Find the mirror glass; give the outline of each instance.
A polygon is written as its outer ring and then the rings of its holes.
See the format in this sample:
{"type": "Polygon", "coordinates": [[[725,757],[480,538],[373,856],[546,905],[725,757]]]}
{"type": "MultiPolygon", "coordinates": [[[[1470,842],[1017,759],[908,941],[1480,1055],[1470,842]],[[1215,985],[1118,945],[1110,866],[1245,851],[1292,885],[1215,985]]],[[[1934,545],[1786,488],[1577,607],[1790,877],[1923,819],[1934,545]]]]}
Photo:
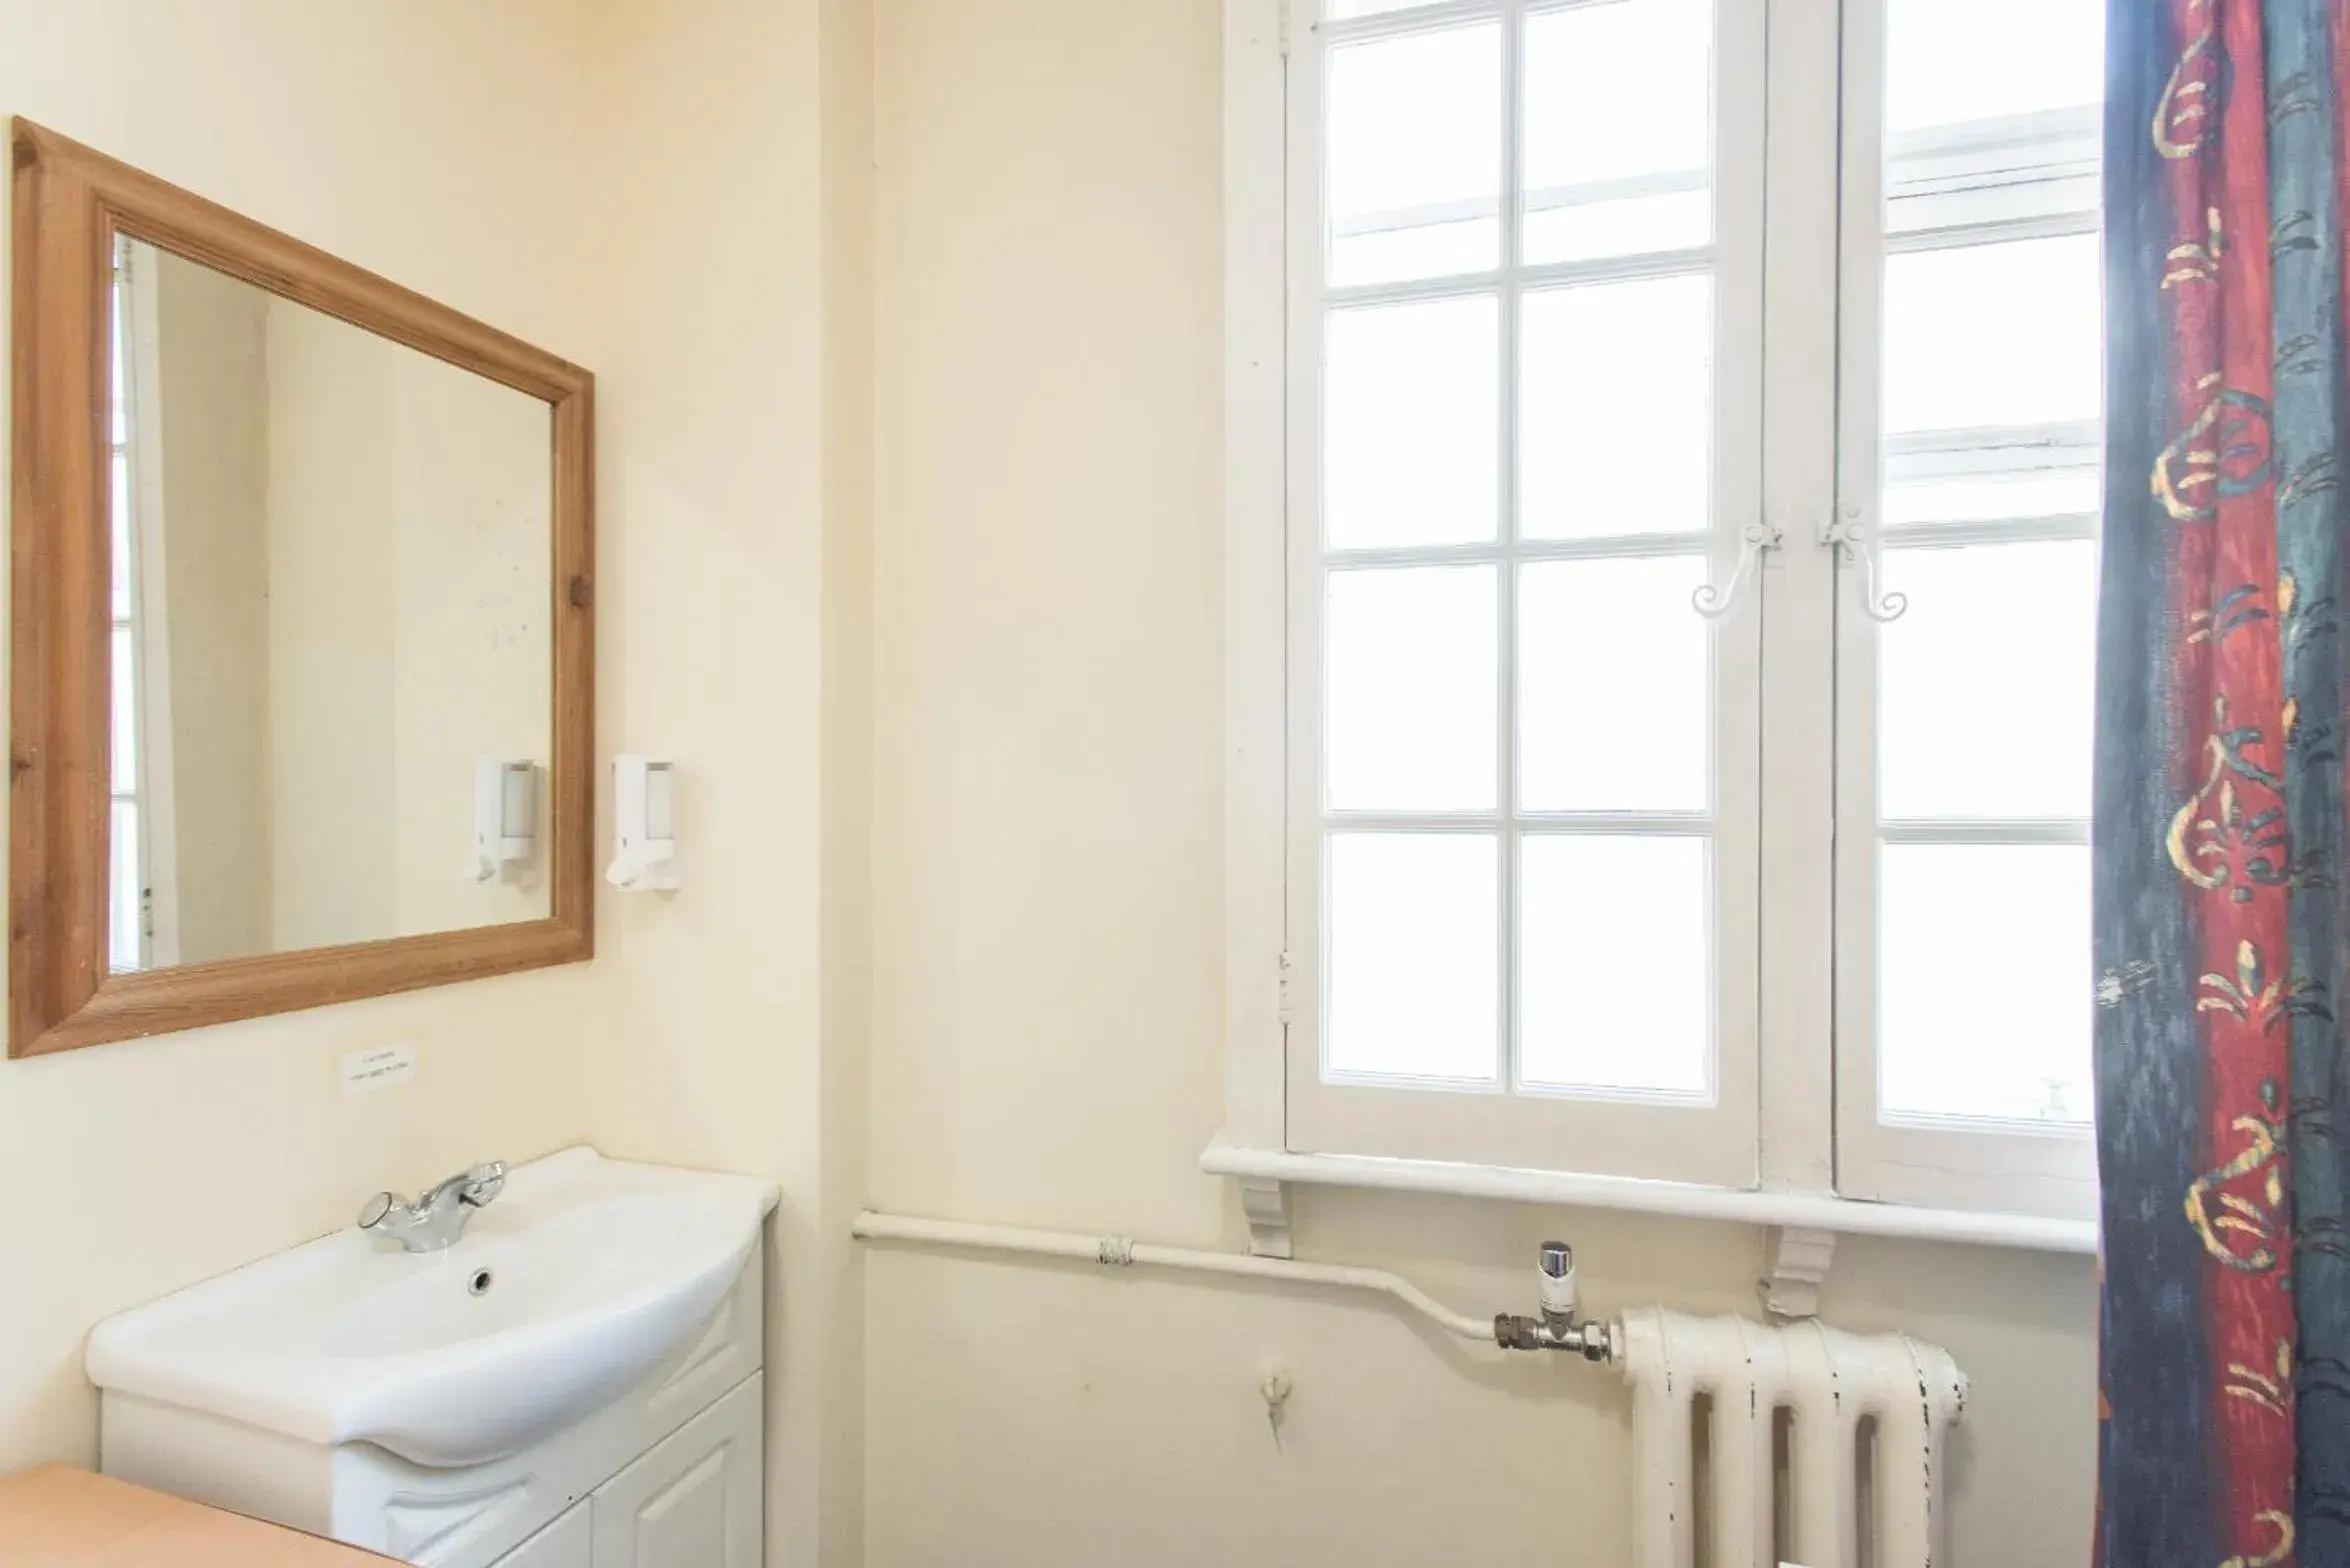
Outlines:
{"type": "Polygon", "coordinates": [[[152,969],[548,917],[546,769],[551,749],[552,408],[544,401],[132,237],[115,245],[111,382],[112,752],[110,963],[116,971],[152,969]]]}

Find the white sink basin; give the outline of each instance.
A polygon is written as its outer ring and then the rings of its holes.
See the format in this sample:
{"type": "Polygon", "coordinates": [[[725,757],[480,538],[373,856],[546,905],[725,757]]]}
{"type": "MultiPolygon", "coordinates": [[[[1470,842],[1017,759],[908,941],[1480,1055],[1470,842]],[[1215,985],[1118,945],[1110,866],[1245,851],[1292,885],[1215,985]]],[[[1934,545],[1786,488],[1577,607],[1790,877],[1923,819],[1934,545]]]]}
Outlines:
{"type": "Polygon", "coordinates": [[[99,1388],[216,1414],[323,1446],[367,1440],[420,1465],[453,1468],[507,1457],[568,1426],[618,1396],[687,1344],[715,1312],[749,1256],[776,1189],[753,1179],[617,1162],[581,1147],[511,1170],[502,1196],[476,1214],[461,1241],[441,1253],[413,1254],[352,1228],[102,1322],[91,1334],[86,1369],[99,1388]]]}

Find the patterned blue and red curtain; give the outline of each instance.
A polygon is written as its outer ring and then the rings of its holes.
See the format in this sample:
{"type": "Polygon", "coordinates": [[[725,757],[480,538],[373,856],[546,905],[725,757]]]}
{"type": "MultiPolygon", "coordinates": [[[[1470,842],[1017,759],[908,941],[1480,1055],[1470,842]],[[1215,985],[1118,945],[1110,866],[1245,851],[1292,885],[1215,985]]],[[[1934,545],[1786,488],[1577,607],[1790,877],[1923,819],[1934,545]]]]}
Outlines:
{"type": "Polygon", "coordinates": [[[2343,790],[2343,573],[2345,86],[2350,83],[2350,0],[2112,0],[2106,145],[2109,445],[2100,614],[2094,893],[2098,983],[2098,1114],[2105,1234],[2098,1562],[2104,1568],[2244,1568],[2280,1564],[2350,1564],[2350,1260],[2343,1228],[2344,937],[2350,933],[2343,790]]]}

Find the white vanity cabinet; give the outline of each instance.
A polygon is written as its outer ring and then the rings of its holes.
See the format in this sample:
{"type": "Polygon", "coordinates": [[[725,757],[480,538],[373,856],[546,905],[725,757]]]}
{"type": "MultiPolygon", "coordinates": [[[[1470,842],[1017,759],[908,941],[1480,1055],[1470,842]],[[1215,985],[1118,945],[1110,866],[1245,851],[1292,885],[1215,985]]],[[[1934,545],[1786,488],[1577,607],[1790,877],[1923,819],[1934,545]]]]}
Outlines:
{"type": "Polygon", "coordinates": [[[556,1520],[497,1561],[497,1568],[593,1568],[592,1499],[574,1505],[556,1520]]]}
{"type": "Polygon", "coordinates": [[[421,1467],[367,1441],[321,1446],[215,1415],[109,1389],[102,1391],[101,1458],[104,1471],[176,1495],[309,1531],[429,1568],[761,1568],[763,1525],[763,1245],[754,1246],[733,1286],[696,1339],[611,1403],[516,1454],[460,1469],[421,1467]]]}
{"type": "Polygon", "coordinates": [[[755,1568],[761,1557],[763,1466],[759,1377],[754,1377],[602,1486],[587,1503],[593,1548],[587,1557],[570,1560],[597,1568],[755,1568]]]}
{"type": "Polygon", "coordinates": [[[494,1564],[496,1568],[755,1568],[761,1562],[763,1513],[761,1376],[753,1376],[494,1564]]]}

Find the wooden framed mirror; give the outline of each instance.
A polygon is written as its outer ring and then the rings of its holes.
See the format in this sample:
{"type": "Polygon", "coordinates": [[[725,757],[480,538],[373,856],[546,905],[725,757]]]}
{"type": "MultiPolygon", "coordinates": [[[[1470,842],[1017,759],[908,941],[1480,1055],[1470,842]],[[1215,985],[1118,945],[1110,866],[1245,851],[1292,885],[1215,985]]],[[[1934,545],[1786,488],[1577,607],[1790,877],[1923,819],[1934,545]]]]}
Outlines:
{"type": "Polygon", "coordinates": [[[9,1055],[31,1055],[579,960],[593,953],[593,377],[586,371],[373,274],[20,119],[13,124],[13,401],[9,1055]]]}

